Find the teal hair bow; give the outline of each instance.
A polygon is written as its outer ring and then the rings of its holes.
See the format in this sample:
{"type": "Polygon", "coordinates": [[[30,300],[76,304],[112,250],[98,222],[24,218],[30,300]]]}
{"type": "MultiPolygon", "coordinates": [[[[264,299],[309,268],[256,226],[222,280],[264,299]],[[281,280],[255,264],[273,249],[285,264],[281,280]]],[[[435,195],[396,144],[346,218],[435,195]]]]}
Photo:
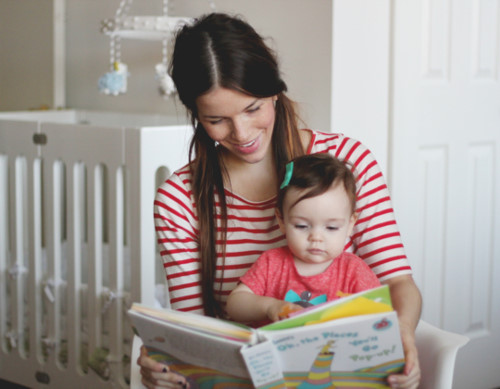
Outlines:
{"type": "Polygon", "coordinates": [[[292,161],[288,163],[287,162],[286,168],[285,175],[282,183],[280,187],[280,189],[287,187],[291,179],[293,174],[294,162],[292,161]]]}

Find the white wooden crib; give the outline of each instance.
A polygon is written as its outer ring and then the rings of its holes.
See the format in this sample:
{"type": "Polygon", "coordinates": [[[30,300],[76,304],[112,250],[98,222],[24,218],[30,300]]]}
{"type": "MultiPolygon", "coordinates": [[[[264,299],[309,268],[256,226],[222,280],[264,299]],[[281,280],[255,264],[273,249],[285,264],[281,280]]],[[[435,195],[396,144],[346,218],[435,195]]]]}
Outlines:
{"type": "Polygon", "coordinates": [[[124,311],[133,300],[157,305],[164,277],[156,255],[153,219],[153,200],[157,185],[171,172],[187,162],[187,146],[191,133],[190,126],[177,123],[177,119],[155,116],[67,110],[63,111],[0,113],[0,378],[32,388],[96,388],[127,387],[132,332],[124,311]]]}

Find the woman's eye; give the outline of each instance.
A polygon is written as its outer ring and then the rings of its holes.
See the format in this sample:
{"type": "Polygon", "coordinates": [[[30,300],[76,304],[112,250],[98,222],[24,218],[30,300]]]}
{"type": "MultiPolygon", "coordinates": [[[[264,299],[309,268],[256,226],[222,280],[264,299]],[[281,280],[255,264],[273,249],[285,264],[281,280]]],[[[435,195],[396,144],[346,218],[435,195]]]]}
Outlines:
{"type": "Polygon", "coordinates": [[[248,113],[253,113],[257,111],[261,108],[260,104],[259,106],[254,107],[247,110],[248,113]]]}
{"type": "Polygon", "coordinates": [[[213,120],[208,122],[212,125],[215,125],[221,123],[222,121],[222,119],[217,119],[219,120],[213,120]]]}

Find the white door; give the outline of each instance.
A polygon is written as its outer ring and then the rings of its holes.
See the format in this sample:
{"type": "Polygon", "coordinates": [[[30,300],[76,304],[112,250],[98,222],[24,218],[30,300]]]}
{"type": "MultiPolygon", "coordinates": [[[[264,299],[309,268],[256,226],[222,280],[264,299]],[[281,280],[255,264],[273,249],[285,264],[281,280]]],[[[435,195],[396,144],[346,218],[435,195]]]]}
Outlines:
{"type": "Polygon", "coordinates": [[[403,0],[394,2],[392,124],[390,170],[391,186],[396,214],[413,268],[424,299],[423,318],[446,329],[470,336],[471,342],[459,351],[455,373],[454,388],[473,389],[500,387],[500,20],[500,0],[403,0]]]}

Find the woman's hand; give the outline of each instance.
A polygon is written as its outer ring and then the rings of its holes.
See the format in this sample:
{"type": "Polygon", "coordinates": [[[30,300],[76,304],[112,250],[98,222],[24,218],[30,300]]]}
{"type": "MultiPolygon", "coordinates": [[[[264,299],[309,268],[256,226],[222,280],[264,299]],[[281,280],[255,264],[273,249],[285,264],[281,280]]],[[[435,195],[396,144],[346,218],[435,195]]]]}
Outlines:
{"type": "Polygon", "coordinates": [[[420,382],[421,375],[418,357],[418,352],[415,341],[415,333],[410,327],[402,325],[401,324],[400,329],[403,347],[405,355],[405,366],[402,374],[394,374],[389,376],[387,380],[391,388],[395,388],[416,389],[420,382]]]}
{"type": "Polygon", "coordinates": [[[419,321],[422,301],[420,293],[411,275],[404,275],[390,279],[384,282],[389,285],[393,307],[397,311],[401,337],[404,350],[406,363],[402,374],[396,374],[388,376],[388,382],[391,388],[407,388],[416,389],[420,381],[420,375],[421,375],[415,339],[415,329],[419,321]]]}
{"type": "Polygon", "coordinates": [[[171,371],[167,365],[157,362],[148,356],[146,347],[142,345],[140,355],[137,360],[137,364],[141,367],[140,371],[142,384],[147,388],[151,389],[162,388],[189,389],[189,385],[184,377],[176,373],[171,371]]]}

